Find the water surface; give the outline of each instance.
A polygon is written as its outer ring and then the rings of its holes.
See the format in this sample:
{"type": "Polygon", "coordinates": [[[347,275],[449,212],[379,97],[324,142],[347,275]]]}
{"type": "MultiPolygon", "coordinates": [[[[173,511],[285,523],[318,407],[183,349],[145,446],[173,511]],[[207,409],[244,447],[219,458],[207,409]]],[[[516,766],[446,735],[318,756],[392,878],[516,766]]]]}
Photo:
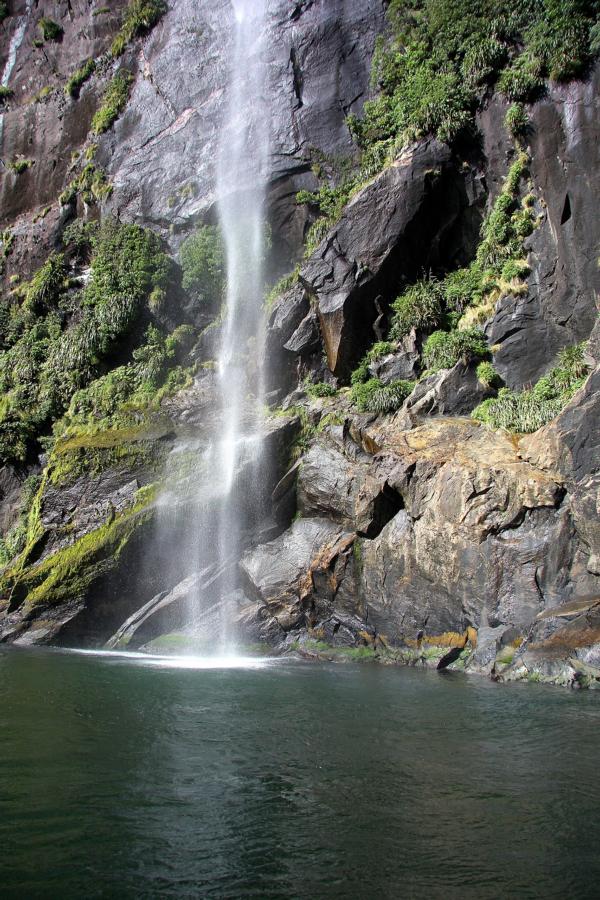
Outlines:
{"type": "Polygon", "coordinates": [[[533,685],[500,686],[465,676],[363,665],[331,666],[276,661],[265,667],[203,668],[164,661],[40,651],[0,650],[0,896],[7,897],[413,898],[598,897],[600,818],[600,788],[597,773],[600,697],[533,685]]]}

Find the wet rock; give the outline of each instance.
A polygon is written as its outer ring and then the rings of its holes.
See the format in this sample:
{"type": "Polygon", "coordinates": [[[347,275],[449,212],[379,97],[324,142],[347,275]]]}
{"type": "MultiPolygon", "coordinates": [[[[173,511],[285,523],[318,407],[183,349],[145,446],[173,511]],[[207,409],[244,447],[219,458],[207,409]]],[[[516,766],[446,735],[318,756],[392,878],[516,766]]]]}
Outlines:
{"type": "Polygon", "coordinates": [[[600,678],[600,594],[579,596],[568,602],[555,607],[546,608],[538,616],[527,633],[525,642],[519,647],[512,658],[499,654],[493,673],[495,678],[503,681],[528,680],[574,687],[581,686],[597,686],[600,678]]]}
{"type": "Polygon", "coordinates": [[[260,601],[243,603],[233,621],[233,628],[239,640],[250,643],[260,643],[278,649],[285,640],[286,633],[275,616],[271,614],[267,605],[260,601]]]}
{"type": "Polygon", "coordinates": [[[163,591],[159,593],[129,617],[108,640],[105,645],[106,649],[135,649],[164,633],[182,626],[188,617],[188,605],[193,595],[207,579],[197,573],[185,579],[169,591],[163,591]]]}
{"type": "Polygon", "coordinates": [[[16,521],[19,515],[21,504],[21,499],[22,481],[13,467],[8,465],[0,468],[0,533],[4,535],[16,521]]]}
{"type": "Polygon", "coordinates": [[[600,584],[596,577],[600,574],[600,427],[600,366],[590,376],[585,384],[555,420],[534,434],[521,440],[520,449],[523,456],[535,465],[548,471],[557,471],[567,484],[574,525],[588,555],[586,567],[592,578],[588,586],[589,591],[600,584]]]}

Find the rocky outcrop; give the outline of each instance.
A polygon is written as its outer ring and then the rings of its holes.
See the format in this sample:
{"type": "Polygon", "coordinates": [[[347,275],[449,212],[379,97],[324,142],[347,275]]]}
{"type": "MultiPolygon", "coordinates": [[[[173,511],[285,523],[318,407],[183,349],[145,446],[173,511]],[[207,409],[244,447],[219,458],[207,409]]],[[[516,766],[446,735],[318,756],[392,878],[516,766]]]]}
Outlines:
{"type": "MultiPolygon", "coordinates": [[[[498,347],[494,355],[494,364],[505,382],[514,389],[533,383],[550,368],[558,351],[564,347],[587,338],[597,317],[600,276],[597,260],[600,238],[596,202],[600,187],[600,162],[599,101],[600,67],[596,67],[592,77],[586,81],[562,85],[550,83],[547,94],[528,110],[531,121],[525,138],[531,157],[531,177],[541,201],[541,221],[526,243],[531,269],[527,294],[503,297],[486,329],[489,343],[498,347]]],[[[502,120],[507,107],[495,98],[480,119],[484,136],[484,151],[490,161],[491,177],[497,184],[510,156],[510,145],[500,137],[504,132],[502,120]]]]}
{"type": "Polygon", "coordinates": [[[374,327],[406,278],[411,279],[424,272],[469,259],[469,240],[478,230],[472,224],[479,221],[482,196],[477,172],[469,168],[467,174],[458,171],[449,148],[433,138],[407,148],[394,163],[352,198],[341,217],[300,272],[300,279],[316,306],[329,368],[335,375],[345,378],[370,344],[380,337],[374,327]]]}

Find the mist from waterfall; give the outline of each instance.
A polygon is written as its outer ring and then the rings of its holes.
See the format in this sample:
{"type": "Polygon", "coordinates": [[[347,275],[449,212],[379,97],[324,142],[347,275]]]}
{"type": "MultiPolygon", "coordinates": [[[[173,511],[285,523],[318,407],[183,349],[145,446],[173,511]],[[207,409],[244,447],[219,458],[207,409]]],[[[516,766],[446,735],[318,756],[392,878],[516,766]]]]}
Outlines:
{"type": "Polygon", "coordinates": [[[208,604],[218,608],[220,638],[215,648],[219,652],[233,652],[234,637],[229,626],[234,609],[238,562],[248,530],[260,519],[261,495],[263,389],[263,336],[264,258],[268,246],[264,211],[269,145],[268,120],[265,105],[265,33],[266,3],[261,0],[233,0],[234,26],[225,112],[219,139],[216,187],[219,222],[225,249],[227,279],[216,371],[217,412],[204,456],[204,477],[200,477],[201,512],[195,524],[199,564],[210,569],[209,587],[200,579],[191,616],[199,629],[208,604]]]}

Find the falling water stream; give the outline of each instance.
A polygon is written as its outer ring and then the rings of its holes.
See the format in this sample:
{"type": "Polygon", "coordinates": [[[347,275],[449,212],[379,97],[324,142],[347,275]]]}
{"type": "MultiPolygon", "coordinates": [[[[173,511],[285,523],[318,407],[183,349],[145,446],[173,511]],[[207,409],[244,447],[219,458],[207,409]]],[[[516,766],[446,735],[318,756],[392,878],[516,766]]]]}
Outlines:
{"type": "MultiPolygon", "coordinates": [[[[196,526],[203,557],[220,575],[218,584],[220,629],[219,653],[232,651],[233,637],[228,626],[236,584],[236,563],[240,555],[244,533],[260,508],[263,389],[263,330],[264,260],[266,249],[265,202],[269,141],[267,112],[265,106],[265,77],[264,52],[266,3],[261,0],[233,0],[234,31],[225,115],[221,128],[217,165],[218,216],[225,249],[227,284],[217,363],[217,414],[205,460],[205,471],[210,481],[210,503],[204,505],[196,526]]],[[[201,612],[212,598],[204,598],[201,583],[193,600],[201,612]]],[[[201,483],[200,490],[206,492],[206,485],[201,483]]]]}

